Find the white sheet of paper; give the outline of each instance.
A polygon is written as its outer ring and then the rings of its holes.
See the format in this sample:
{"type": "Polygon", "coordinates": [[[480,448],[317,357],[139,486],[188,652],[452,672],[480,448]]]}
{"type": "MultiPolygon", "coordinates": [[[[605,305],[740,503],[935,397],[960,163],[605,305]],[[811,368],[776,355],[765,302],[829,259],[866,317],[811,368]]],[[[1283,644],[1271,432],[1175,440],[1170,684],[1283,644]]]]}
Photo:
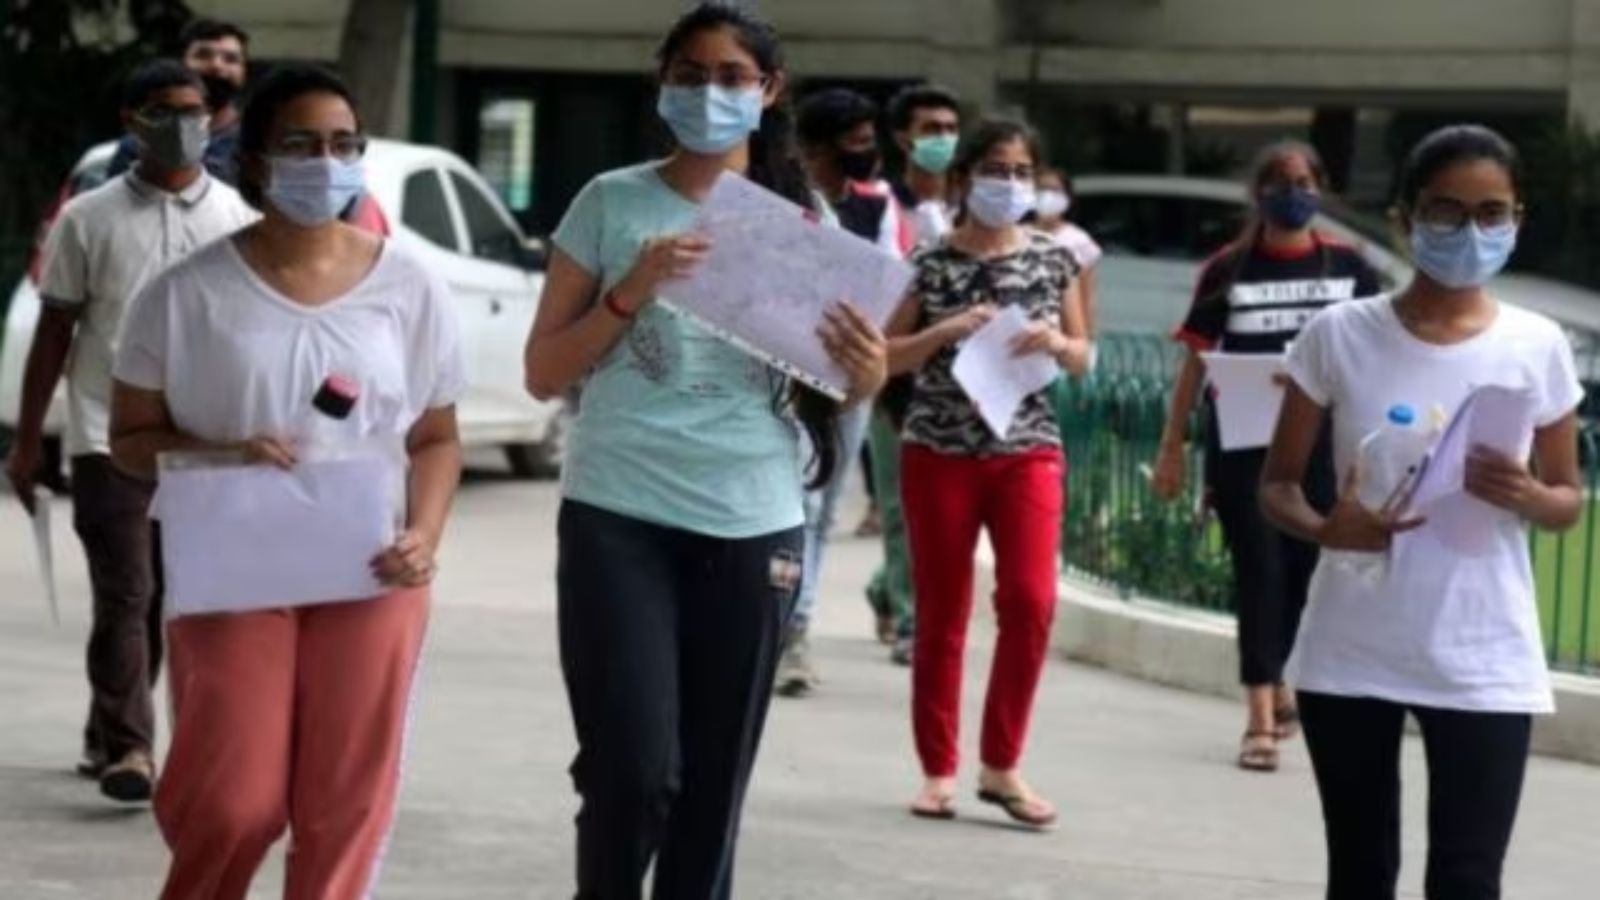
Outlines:
{"type": "Polygon", "coordinates": [[[1202,354],[1208,380],[1214,388],[1221,448],[1226,451],[1264,448],[1271,443],[1284,396],[1284,389],[1274,381],[1274,376],[1284,371],[1284,357],[1276,354],[1236,354],[1216,352],[1202,354]]]}
{"type": "Polygon", "coordinates": [[[1505,387],[1492,386],[1475,389],[1463,402],[1430,453],[1409,503],[1410,508],[1421,511],[1446,497],[1464,492],[1465,461],[1475,445],[1483,445],[1517,458],[1525,456],[1530,450],[1534,426],[1533,397],[1527,392],[1505,387]]]}
{"type": "Polygon", "coordinates": [[[841,400],[849,390],[849,376],[831,359],[817,333],[829,308],[848,299],[876,324],[883,327],[904,296],[913,272],[904,261],[847,231],[820,222],[798,206],[735,173],[724,172],[700,208],[691,229],[710,238],[713,248],[693,276],[664,284],[658,294],[675,308],[691,315],[723,339],[830,396],[841,400]]]}
{"type": "Polygon", "coordinates": [[[163,469],[153,509],[162,526],[168,615],[172,617],[370,599],[386,592],[369,569],[370,560],[395,541],[398,498],[395,461],[379,457],[357,457],[302,463],[290,472],[262,466],[201,466],[163,469]]]}
{"type": "Polygon", "coordinates": [[[1019,307],[1009,306],[964,341],[954,361],[952,373],[995,436],[1004,440],[1024,399],[1046,387],[1061,374],[1056,361],[1043,353],[1017,358],[1012,349],[1013,341],[1027,329],[1028,319],[1019,307]]]}
{"type": "Polygon", "coordinates": [[[31,522],[38,566],[47,604],[54,624],[60,625],[60,617],[59,596],[53,563],[52,526],[52,506],[46,498],[38,497],[31,519],[31,522]]]}

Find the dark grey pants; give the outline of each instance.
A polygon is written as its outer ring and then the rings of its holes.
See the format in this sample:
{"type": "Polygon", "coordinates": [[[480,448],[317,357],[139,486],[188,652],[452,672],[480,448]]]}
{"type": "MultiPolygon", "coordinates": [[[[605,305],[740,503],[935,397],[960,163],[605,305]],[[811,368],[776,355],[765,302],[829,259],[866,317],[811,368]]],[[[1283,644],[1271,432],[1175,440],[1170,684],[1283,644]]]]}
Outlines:
{"type": "Polygon", "coordinates": [[[151,750],[154,740],[154,714],[151,692],[162,658],[162,627],[159,545],[148,516],[153,487],[116,471],[107,455],[73,457],[71,485],[75,528],[87,558],[93,598],[91,631],[87,651],[87,669],[92,695],[85,735],[85,751],[114,763],[130,750],[151,750]]]}
{"type": "Polygon", "coordinates": [[[740,814],[768,708],[783,630],[798,588],[803,537],[800,529],[744,540],[724,540],[662,527],[568,500],[559,517],[558,605],[561,660],[579,744],[571,775],[583,802],[577,820],[577,879],[579,900],[633,900],[642,896],[646,871],[654,862],[653,897],[657,900],[727,900],[730,896],[740,814]]]}

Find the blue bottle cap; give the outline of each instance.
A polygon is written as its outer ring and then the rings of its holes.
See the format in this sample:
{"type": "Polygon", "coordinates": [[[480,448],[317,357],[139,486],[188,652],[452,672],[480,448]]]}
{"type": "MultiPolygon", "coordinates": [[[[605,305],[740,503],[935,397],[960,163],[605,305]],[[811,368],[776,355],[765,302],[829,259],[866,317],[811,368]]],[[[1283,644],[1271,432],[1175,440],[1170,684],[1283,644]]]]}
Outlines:
{"type": "Polygon", "coordinates": [[[1387,417],[1389,422],[1397,425],[1406,426],[1412,425],[1416,419],[1415,410],[1408,404],[1396,404],[1388,410],[1387,417]]]}

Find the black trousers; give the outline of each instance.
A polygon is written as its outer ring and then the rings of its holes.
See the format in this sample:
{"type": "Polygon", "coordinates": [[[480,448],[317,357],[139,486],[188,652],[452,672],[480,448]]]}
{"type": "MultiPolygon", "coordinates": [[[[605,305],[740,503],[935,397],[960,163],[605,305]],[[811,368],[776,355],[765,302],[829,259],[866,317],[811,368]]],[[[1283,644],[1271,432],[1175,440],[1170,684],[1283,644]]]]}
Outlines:
{"type": "Polygon", "coordinates": [[[579,744],[571,775],[583,802],[577,820],[577,879],[579,900],[631,900],[642,897],[645,873],[652,863],[655,900],[726,900],[731,897],[733,865],[741,811],[769,704],[783,633],[799,584],[803,540],[801,528],[748,540],[724,540],[658,526],[567,500],[559,516],[558,607],[561,660],[579,744]]]}
{"type": "MultiPolygon", "coordinates": [[[[1266,455],[1265,449],[1224,452],[1214,442],[1207,448],[1206,471],[1209,504],[1217,515],[1232,562],[1241,683],[1252,687],[1277,685],[1282,681],[1284,666],[1294,645],[1320,550],[1281,531],[1267,520],[1259,505],[1259,486],[1266,455]]],[[[1335,498],[1336,481],[1332,475],[1331,448],[1325,435],[1309,467],[1304,487],[1309,501],[1320,511],[1330,508],[1335,498]]]]}
{"type": "Polygon", "coordinates": [[[1523,714],[1485,713],[1411,707],[1380,700],[1300,692],[1299,707],[1322,801],[1328,851],[1328,900],[1393,900],[1401,862],[1400,807],[1400,753],[1405,717],[1408,710],[1420,724],[1427,757],[1429,786],[1428,817],[1429,841],[1425,893],[1428,900],[1496,900],[1501,897],[1501,874],[1520,800],[1531,739],[1531,717],[1523,714]]]}
{"type": "Polygon", "coordinates": [[[92,696],[84,737],[86,754],[103,755],[113,764],[131,750],[151,750],[154,744],[154,715],[152,689],[161,665],[163,648],[162,593],[159,537],[147,514],[154,486],[133,479],[116,470],[107,455],[88,455],[73,458],[71,484],[75,529],[87,557],[93,599],[91,631],[87,649],[87,670],[92,696]]]}

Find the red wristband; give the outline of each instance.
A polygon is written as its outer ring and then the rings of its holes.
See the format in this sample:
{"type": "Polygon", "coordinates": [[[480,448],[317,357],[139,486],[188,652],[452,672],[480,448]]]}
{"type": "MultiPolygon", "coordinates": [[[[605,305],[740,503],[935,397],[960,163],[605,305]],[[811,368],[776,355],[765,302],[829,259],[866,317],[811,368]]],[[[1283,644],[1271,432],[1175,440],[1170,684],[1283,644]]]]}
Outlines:
{"type": "Polygon", "coordinates": [[[635,318],[637,311],[630,311],[619,302],[615,290],[609,290],[603,295],[602,302],[605,309],[612,315],[621,320],[628,321],[635,318]]]}

